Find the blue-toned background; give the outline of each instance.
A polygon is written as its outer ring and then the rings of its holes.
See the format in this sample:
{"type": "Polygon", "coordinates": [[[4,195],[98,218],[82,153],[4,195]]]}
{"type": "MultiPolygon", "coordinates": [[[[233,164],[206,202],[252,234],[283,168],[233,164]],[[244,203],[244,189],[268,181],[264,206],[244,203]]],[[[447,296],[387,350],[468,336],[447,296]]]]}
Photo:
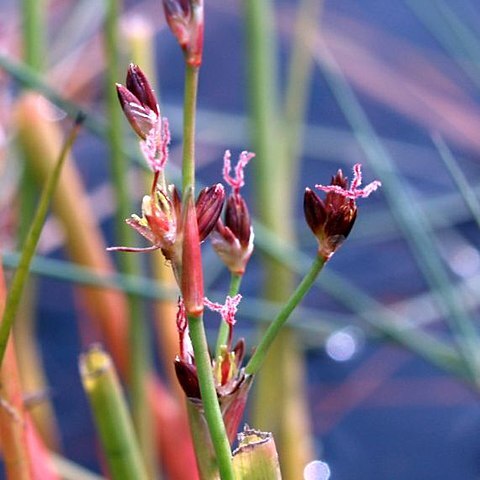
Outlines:
{"type": "MultiPolygon", "coordinates": [[[[326,0],[318,30],[356,94],[409,191],[409,199],[426,212],[434,233],[435,242],[451,279],[464,294],[472,318],[477,321],[480,278],[479,232],[431,140],[431,133],[439,133],[450,146],[472,186],[480,185],[479,153],[480,149],[480,6],[472,0],[418,0],[382,1],[326,0]]],[[[303,312],[294,319],[305,342],[312,424],[317,440],[318,458],[330,465],[332,480],[475,480],[480,478],[480,411],[478,391],[378,334],[346,306],[319,288],[308,294],[303,312]]],[[[406,326],[417,325],[446,339],[452,338],[441,315],[435,307],[424,278],[387,205],[383,191],[360,203],[357,223],[345,246],[333,258],[327,269],[340,274],[377,301],[401,315],[406,326]]],[[[199,180],[205,183],[220,181],[223,150],[253,149],[248,136],[245,43],[241,1],[206,0],[205,64],[202,69],[199,96],[198,142],[199,180]]],[[[51,387],[51,395],[61,425],[65,456],[81,464],[99,470],[90,415],[78,374],[77,361],[81,348],[71,285],[39,277],[38,335],[51,387]]],[[[339,167],[349,172],[354,163],[363,162],[366,183],[376,177],[318,66],[324,61],[318,38],[312,41],[315,60],[297,199],[299,245],[304,253],[313,257],[316,247],[301,213],[303,187],[326,182],[339,167]]],[[[157,53],[156,64],[163,114],[170,119],[173,133],[172,162],[178,166],[183,76],[182,60],[175,42],[165,28],[159,0],[126,3],[126,21],[135,14],[146,14],[159,30],[156,37],[157,53]]],[[[75,156],[92,196],[98,193],[108,180],[108,162],[105,144],[85,132],[75,147],[75,156]]],[[[255,257],[244,281],[245,311],[239,318],[238,330],[254,343],[251,309],[247,299],[257,297],[261,284],[261,265],[255,257]]],[[[285,85],[292,14],[296,1],[277,1],[281,45],[279,73],[281,85],[285,85]]],[[[101,60],[97,57],[92,78],[74,92],[88,108],[102,113],[101,60]]],[[[55,29],[72,11],[77,2],[57,1],[52,21],[52,51],[58,55],[51,61],[59,63],[69,55],[61,50],[62,39],[55,29]]],[[[229,278],[215,267],[207,267],[206,276],[216,288],[224,288],[229,278]]],[[[111,236],[111,207],[99,203],[98,212],[107,236],[111,236]]],[[[63,259],[54,234],[41,253],[63,259]]],[[[17,18],[13,2],[5,2],[6,18],[17,18]]],[[[66,73],[58,85],[59,90],[73,88],[66,73]]],[[[89,27],[93,36],[101,20],[101,14],[89,27]]],[[[70,70],[89,68],[78,61],[70,70]]],[[[247,170],[247,182],[252,183],[252,170],[247,170]]],[[[5,20],[0,20],[5,32],[9,30],[5,20]]]]}

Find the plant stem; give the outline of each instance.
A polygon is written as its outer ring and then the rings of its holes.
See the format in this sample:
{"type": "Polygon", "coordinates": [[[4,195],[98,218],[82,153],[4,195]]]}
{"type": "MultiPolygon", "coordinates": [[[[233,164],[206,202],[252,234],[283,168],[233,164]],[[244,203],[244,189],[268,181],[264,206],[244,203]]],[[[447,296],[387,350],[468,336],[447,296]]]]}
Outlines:
{"type": "Polygon", "coordinates": [[[195,359],[203,407],[211,438],[217,459],[220,475],[222,480],[234,480],[234,475],[231,457],[231,451],[217,396],[212,372],[212,368],[202,315],[198,316],[190,315],[188,319],[189,328],[195,359]]]}
{"type": "Polygon", "coordinates": [[[264,361],[269,349],[282,327],[288,319],[290,315],[299,304],[306,294],[310,289],[324,266],[326,261],[322,256],[318,254],[309,271],[303,279],[280,312],[270,325],[262,338],[253,355],[245,368],[245,374],[253,375],[258,372],[264,361]]]}
{"type": "MultiPolygon", "coordinates": [[[[283,185],[286,179],[282,177],[283,168],[278,168],[278,91],[276,78],[277,66],[277,48],[273,22],[274,16],[274,9],[272,0],[245,0],[245,5],[248,57],[248,87],[252,138],[257,157],[255,162],[256,194],[259,216],[270,228],[274,220],[272,212],[278,210],[278,205],[284,205],[284,201],[277,202],[278,198],[271,191],[271,186],[279,185],[283,185]],[[273,204],[277,208],[271,210],[273,204]]],[[[285,218],[285,214],[281,214],[282,222],[285,218]]]]}
{"type": "Polygon", "coordinates": [[[23,47],[23,55],[25,63],[36,70],[41,70],[44,62],[43,56],[45,52],[45,40],[44,23],[46,9],[45,2],[41,0],[22,0],[22,25],[23,47]]]}
{"type": "Polygon", "coordinates": [[[26,281],[28,277],[29,269],[41,232],[47,213],[49,205],[59,178],[62,167],[67,157],[67,155],[77,136],[80,125],[80,118],[71,131],[62,149],[54,168],[48,177],[41,194],[40,200],[30,228],[25,240],[18,267],[13,278],[9,291],[5,308],[0,326],[0,369],[2,364],[10,333],[18,308],[26,281]]]}
{"type": "Polygon", "coordinates": [[[113,480],[147,480],[149,477],[142,462],[141,450],[136,442],[132,423],[128,411],[127,405],[122,393],[118,378],[110,356],[97,346],[93,346],[86,354],[81,356],[79,364],[84,388],[87,393],[101,441],[106,460],[113,480]]]}
{"type": "MultiPolygon", "coordinates": [[[[119,66],[120,60],[118,45],[120,45],[118,29],[121,0],[109,0],[105,26],[105,48],[107,60],[106,81],[106,91],[108,118],[108,125],[107,134],[110,150],[110,163],[114,193],[117,205],[116,216],[116,240],[119,245],[131,245],[134,240],[133,231],[125,226],[125,219],[130,216],[131,208],[127,178],[128,168],[128,162],[124,153],[122,124],[123,120],[115,88],[115,84],[120,78],[119,66]]],[[[146,390],[146,373],[149,367],[149,347],[141,300],[137,297],[129,296],[129,336],[130,358],[129,384],[134,422],[143,454],[149,469],[152,473],[155,464],[154,457],[153,436],[150,418],[150,410],[147,403],[146,390]]],[[[128,275],[136,275],[140,272],[137,256],[128,254],[119,256],[120,270],[128,275]]]]}
{"type": "MultiPolygon", "coordinates": [[[[222,320],[219,328],[216,345],[215,356],[216,358],[221,354],[220,350],[221,346],[226,344],[228,337],[229,331],[229,327],[227,323],[222,320]]],[[[239,291],[241,283],[243,276],[242,274],[231,273],[229,292],[228,295],[233,298],[239,291]]]]}
{"type": "Polygon", "coordinates": [[[184,96],[184,103],[183,142],[182,183],[183,193],[190,187],[195,188],[195,136],[196,114],[196,108],[199,72],[199,67],[195,67],[190,65],[186,65],[184,96]]]}

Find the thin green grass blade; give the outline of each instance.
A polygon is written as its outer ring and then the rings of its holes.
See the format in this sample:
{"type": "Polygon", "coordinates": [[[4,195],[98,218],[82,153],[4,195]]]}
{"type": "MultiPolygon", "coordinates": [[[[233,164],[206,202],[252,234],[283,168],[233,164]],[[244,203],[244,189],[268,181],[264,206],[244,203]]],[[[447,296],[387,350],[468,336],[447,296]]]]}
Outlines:
{"type": "Polygon", "coordinates": [[[460,168],[450,149],[448,147],[444,140],[439,136],[433,136],[432,138],[442,160],[447,168],[463,198],[473,217],[480,229],[480,202],[476,193],[468,182],[466,177],[460,168]]]}
{"type": "Polygon", "coordinates": [[[98,432],[101,440],[102,448],[112,480],[145,480],[152,478],[147,473],[143,463],[141,451],[138,445],[132,423],[114,366],[109,355],[98,346],[93,346],[85,354],[80,357],[79,366],[83,384],[90,403],[98,432]]]}
{"type": "Polygon", "coordinates": [[[437,0],[434,2],[424,2],[416,0],[405,0],[406,5],[440,43],[451,57],[468,76],[472,80],[476,86],[480,88],[480,40],[451,9],[443,0],[437,0]]]}
{"type": "Polygon", "coordinates": [[[445,267],[442,262],[429,221],[422,209],[414,202],[388,151],[384,147],[373,128],[355,94],[343,75],[340,68],[328,50],[325,44],[318,42],[316,47],[321,49],[323,61],[318,62],[329,86],[338,104],[350,125],[356,138],[375,173],[382,180],[384,193],[393,216],[409,245],[414,258],[436,298],[451,329],[472,379],[480,384],[480,341],[474,324],[454,289],[445,267]]]}
{"type": "Polygon", "coordinates": [[[0,368],[3,360],[10,332],[21,300],[23,290],[29,274],[29,268],[37,246],[50,203],[64,163],[78,133],[81,120],[79,117],[64,145],[53,170],[50,174],[42,190],[40,200],[31,225],[25,240],[18,267],[12,281],[7,298],[5,309],[0,326],[0,368]]]}

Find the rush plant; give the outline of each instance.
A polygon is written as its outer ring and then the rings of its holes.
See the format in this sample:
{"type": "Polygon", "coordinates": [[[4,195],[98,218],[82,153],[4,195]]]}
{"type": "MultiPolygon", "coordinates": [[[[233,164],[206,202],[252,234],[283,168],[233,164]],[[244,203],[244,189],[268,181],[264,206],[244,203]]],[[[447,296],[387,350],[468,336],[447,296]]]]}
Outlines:
{"type": "MultiPolygon", "coordinates": [[[[203,52],[203,0],[164,0],[163,4],[167,21],[184,54],[186,74],[185,82],[182,181],[182,189],[167,181],[165,170],[169,153],[170,134],[168,120],[161,116],[159,103],[147,77],[137,65],[130,65],[124,85],[117,85],[118,97],[125,116],[140,139],[140,149],[152,173],[152,183],[149,195],[143,196],[141,216],[134,214],[125,222],[151,243],[148,247],[118,246],[108,250],[127,252],[149,252],[160,249],[173,271],[181,293],[176,321],[179,338],[178,356],[174,360],[178,380],[185,394],[190,414],[190,421],[201,478],[280,478],[276,459],[270,456],[271,476],[255,477],[251,470],[246,474],[244,462],[240,474],[231,448],[236,436],[251,385],[280,329],[309,290],[324,266],[348,236],[357,217],[356,199],[368,196],[380,186],[380,182],[374,181],[362,189],[361,165],[355,165],[351,184],[340,169],[332,178],[330,185],[316,185],[326,196],[322,199],[308,187],[305,191],[304,206],[306,221],[318,240],[318,250],[310,270],[265,332],[245,366],[243,362],[247,350],[243,338],[233,342],[237,311],[241,306],[240,283],[254,248],[254,233],[246,200],[241,193],[244,182],[244,169],[256,154],[244,151],[240,154],[232,177],[231,154],[225,151],[223,166],[223,177],[231,192],[225,202],[225,187],[221,183],[202,189],[195,201],[195,124],[197,87],[203,52]],[[209,238],[218,255],[231,273],[231,286],[223,304],[212,302],[205,295],[203,283],[203,266],[200,244],[209,238]],[[203,319],[205,308],[220,313],[220,325],[214,353],[210,353],[203,319]],[[220,217],[225,203],[225,217],[220,217]]],[[[255,435],[243,435],[239,449],[260,448],[268,436],[259,433],[255,435]]]]}

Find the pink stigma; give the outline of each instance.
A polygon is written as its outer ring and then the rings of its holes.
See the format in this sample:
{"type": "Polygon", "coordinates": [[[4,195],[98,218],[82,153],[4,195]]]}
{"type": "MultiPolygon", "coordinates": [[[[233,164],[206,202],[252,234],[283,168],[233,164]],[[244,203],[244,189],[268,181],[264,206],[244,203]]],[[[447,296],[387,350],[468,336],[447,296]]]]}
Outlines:
{"type": "Polygon", "coordinates": [[[381,182],[377,180],[370,183],[363,188],[359,188],[362,183],[362,179],[361,164],[354,164],[353,173],[354,175],[349,188],[345,189],[338,185],[325,185],[317,184],[315,187],[327,193],[335,193],[347,198],[354,200],[358,198],[365,198],[375,191],[381,186],[381,182]]]}
{"type": "Polygon", "coordinates": [[[233,326],[236,322],[235,316],[237,312],[239,303],[240,303],[242,297],[239,293],[233,297],[227,296],[226,300],[224,305],[214,302],[212,302],[207,298],[204,299],[204,304],[211,310],[220,313],[222,318],[229,326],[233,326]]]}
{"type": "Polygon", "coordinates": [[[253,157],[255,157],[255,153],[244,151],[239,155],[239,159],[234,169],[235,177],[230,176],[231,166],[231,154],[229,150],[226,150],[224,157],[223,175],[225,182],[231,186],[234,193],[238,195],[240,188],[244,186],[244,168],[253,157]]]}

